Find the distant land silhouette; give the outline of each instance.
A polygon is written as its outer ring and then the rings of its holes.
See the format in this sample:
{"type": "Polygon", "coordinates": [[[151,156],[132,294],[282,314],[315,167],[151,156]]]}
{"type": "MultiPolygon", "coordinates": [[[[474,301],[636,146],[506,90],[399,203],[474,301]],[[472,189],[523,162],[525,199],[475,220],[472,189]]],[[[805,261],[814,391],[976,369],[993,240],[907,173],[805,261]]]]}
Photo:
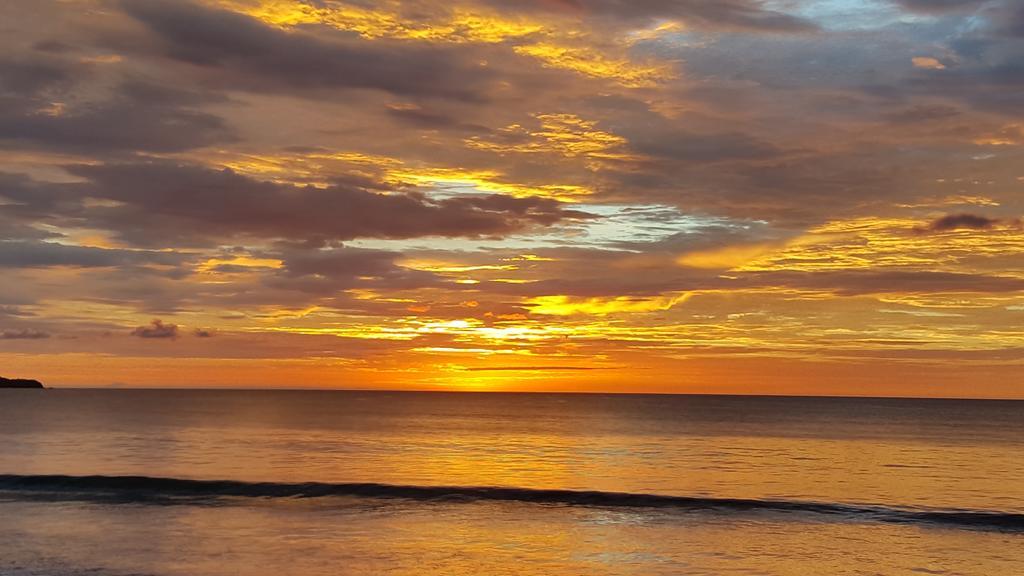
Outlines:
{"type": "Polygon", "coordinates": [[[25,388],[40,389],[44,388],[43,384],[40,381],[32,379],[8,379],[0,376],[0,388],[25,388]]]}

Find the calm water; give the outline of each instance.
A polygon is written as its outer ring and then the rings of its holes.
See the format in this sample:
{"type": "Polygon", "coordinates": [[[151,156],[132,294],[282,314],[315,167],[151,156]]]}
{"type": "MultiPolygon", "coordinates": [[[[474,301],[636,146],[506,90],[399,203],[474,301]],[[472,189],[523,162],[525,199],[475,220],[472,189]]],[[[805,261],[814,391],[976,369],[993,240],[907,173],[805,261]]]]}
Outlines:
{"type": "Polygon", "coordinates": [[[0,575],[126,575],[547,574],[936,574],[995,575],[1024,573],[1024,403],[991,401],[580,395],[234,391],[0,390],[0,575]]]}

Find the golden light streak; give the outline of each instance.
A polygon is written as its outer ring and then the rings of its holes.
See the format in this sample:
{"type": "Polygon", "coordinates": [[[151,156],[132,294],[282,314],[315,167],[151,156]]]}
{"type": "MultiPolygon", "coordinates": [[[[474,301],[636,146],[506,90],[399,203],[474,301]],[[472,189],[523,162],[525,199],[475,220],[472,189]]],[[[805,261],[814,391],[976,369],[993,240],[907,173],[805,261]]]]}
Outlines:
{"type": "Polygon", "coordinates": [[[580,197],[592,194],[592,190],[580,185],[566,184],[549,184],[533,185],[505,182],[501,181],[502,176],[501,172],[490,170],[468,170],[453,168],[429,168],[417,170],[395,170],[388,173],[386,177],[389,183],[399,187],[413,185],[419,185],[449,187],[464,187],[487,193],[504,194],[519,198],[530,197],[543,197],[568,202],[578,201],[580,197]]]}
{"type": "Polygon", "coordinates": [[[400,4],[383,2],[378,4],[394,10],[370,8],[339,2],[329,2],[319,6],[295,0],[222,0],[218,3],[223,7],[241,12],[275,26],[290,27],[306,24],[324,24],[342,30],[354,32],[367,39],[386,38],[439,41],[458,43],[474,42],[483,43],[497,43],[546,31],[544,25],[522,18],[509,18],[487,13],[457,8],[420,21],[410,19],[400,13],[400,4]]]}
{"type": "Polygon", "coordinates": [[[526,304],[532,313],[545,315],[566,316],[580,314],[603,315],[626,312],[647,312],[667,310],[689,298],[688,292],[674,295],[644,298],[640,297],[623,296],[611,298],[576,298],[564,295],[541,296],[528,299],[526,304]]]}
{"type": "Polygon", "coordinates": [[[479,348],[438,347],[421,347],[410,350],[416,352],[455,354],[489,355],[498,354],[531,355],[532,354],[529,350],[521,349],[501,349],[479,348]]]}
{"type": "Polygon", "coordinates": [[[549,257],[545,257],[533,254],[521,254],[517,256],[505,259],[507,261],[517,261],[540,262],[553,262],[557,259],[549,257]]]}
{"type": "Polygon", "coordinates": [[[217,270],[218,267],[227,266],[243,268],[255,268],[253,269],[266,268],[277,269],[283,267],[283,263],[280,259],[266,258],[255,258],[248,256],[238,256],[229,258],[210,258],[200,264],[196,267],[196,272],[204,274],[222,274],[226,272],[217,270]]]}
{"type": "Polygon", "coordinates": [[[981,295],[970,293],[962,294],[938,294],[934,295],[922,294],[890,295],[880,295],[876,297],[880,302],[897,304],[921,308],[976,309],[985,309],[1007,304],[1019,300],[1019,296],[1013,294],[1002,296],[981,295]]]}
{"type": "Polygon", "coordinates": [[[590,77],[614,80],[621,85],[635,88],[652,86],[676,78],[675,74],[670,66],[662,64],[637,64],[625,58],[617,58],[608,56],[594,48],[586,46],[573,46],[551,42],[540,42],[515,47],[514,52],[540,59],[545,67],[570,70],[590,77]]]}
{"type": "MultiPolygon", "coordinates": [[[[522,17],[512,18],[476,8],[472,10],[459,7],[437,14],[419,15],[413,19],[402,13],[400,4],[385,3],[383,8],[369,8],[341,2],[330,2],[320,5],[292,0],[215,0],[220,7],[243,13],[272,25],[286,28],[311,24],[321,24],[356,33],[366,39],[389,38],[408,40],[453,43],[513,43],[513,51],[540,60],[544,66],[568,70],[595,78],[608,79],[627,87],[646,87],[676,77],[670,66],[662,64],[636,63],[623,56],[610,56],[595,47],[579,44],[585,35],[583,31],[565,25],[549,26],[522,17]]],[[[619,51],[640,39],[634,33],[621,40],[619,51]]],[[[641,34],[662,34],[672,29],[669,25],[641,34]]]]}
{"type": "Polygon", "coordinates": [[[441,273],[452,273],[476,271],[490,271],[501,270],[505,271],[519,269],[514,265],[463,265],[455,263],[427,260],[417,260],[413,259],[399,261],[398,264],[406,268],[441,273]]]}
{"type": "Polygon", "coordinates": [[[411,166],[395,158],[349,151],[321,152],[306,154],[233,154],[223,150],[208,152],[194,159],[203,163],[229,169],[240,174],[277,183],[296,185],[330,186],[330,175],[361,175],[396,189],[425,186],[492,194],[504,194],[519,198],[532,197],[544,197],[566,202],[578,202],[580,198],[593,194],[593,189],[577,184],[531,184],[508,181],[502,172],[495,170],[473,170],[454,167],[427,167],[411,166]]]}
{"type": "Polygon", "coordinates": [[[296,184],[310,184],[325,187],[331,183],[324,178],[331,173],[363,174],[372,177],[382,171],[403,164],[399,160],[385,156],[373,155],[350,151],[318,152],[303,154],[239,154],[221,150],[211,152],[205,150],[202,157],[196,159],[208,163],[212,163],[240,174],[279,183],[296,184]]]}
{"type": "Polygon", "coordinates": [[[732,269],[765,255],[776,251],[780,248],[780,244],[762,243],[728,246],[716,249],[696,252],[685,254],[677,258],[676,262],[683,266],[707,269],[732,269]]]}
{"type": "Polygon", "coordinates": [[[920,269],[934,271],[969,272],[973,269],[967,263],[985,257],[1009,256],[1019,254],[1024,250],[1024,231],[1017,225],[1005,224],[982,230],[964,229],[941,231],[924,231],[921,220],[867,217],[851,220],[831,222],[816,228],[777,251],[769,252],[733,269],[737,271],[820,271],[881,268],[920,269]]]}
{"type": "Polygon", "coordinates": [[[80,62],[92,64],[114,64],[123,61],[123,58],[117,54],[97,54],[99,55],[85,56],[79,59],[80,62]]]}
{"type": "Polygon", "coordinates": [[[381,326],[367,325],[346,326],[342,327],[336,326],[312,327],[288,326],[263,326],[242,328],[238,331],[255,333],[264,332],[273,332],[306,335],[324,335],[348,338],[371,340],[386,340],[407,341],[416,338],[416,334],[381,326]]]}
{"type": "MultiPolygon", "coordinates": [[[[490,151],[502,154],[514,153],[525,154],[557,154],[567,158],[583,157],[593,161],[608,160],[635,160],[640,158],[623,150],[628,143],[624,137],[598,129],[595,121],[586,120],[574,114],[535,114],[534,118],[541,124],[538,128],[531,130],[515,123],[498,131],[514,137],[525,137],[530,139],[525,143],[510,144],[491,140],[476,136],[465,140],[465,144],[471,148],[490,151]]],[[[588,166],[592,169],[600,168],[600,164],[591,162],[588,166]]]]}
{"type": "Polygon", "coordinates": [[[997,131],[975,139],[973,142],[978,145],[997,146],[1016,146],[1024,144],[1024,125],[1018,124],[1009,124],[997,131]]]}
{"type": "Polygon", "coordinates": [[[685,27],[681,22],[672,21],[668,21],[651,28],[634,31],[629,36],[629,40],[630,44],[653,40],[660,38],[667,34],[684,31],[685,27]]]}
{"type": "Polygon", "coordinates": [[[64,115],[66,106],[63,102],[49,102],[46,106],[38,108],[37,113],[51,117],[59,117],[64,115]]]}
{"type": "Polygon", "coordinates": [[[1012,222],[1000,224],[984,230],[964,228],[952,230],[932,231],[924,229],[922,221],[913,219],[865,217],[851,220],[830,222],[815,228],[796,238],[782,242],[737,245],[685,254],[676,259],[678,264],[697,268],[724,269],[739,272],[801,271],[805,272],[884,268],[939,270],[966,272],[966,262],[984,257],[1010,256],[1024,251],[1024,230],[1012,222]]]}
{"type": "Polygon", "coordinates": [[[984,196],[962,195],[949,195],[943,197],[928,199],[912,204],[897,204],[896,206],[900,208],[942,207],[944,206],[967,205],[997,207],[1001,205],[997,200],[984,196]]]}

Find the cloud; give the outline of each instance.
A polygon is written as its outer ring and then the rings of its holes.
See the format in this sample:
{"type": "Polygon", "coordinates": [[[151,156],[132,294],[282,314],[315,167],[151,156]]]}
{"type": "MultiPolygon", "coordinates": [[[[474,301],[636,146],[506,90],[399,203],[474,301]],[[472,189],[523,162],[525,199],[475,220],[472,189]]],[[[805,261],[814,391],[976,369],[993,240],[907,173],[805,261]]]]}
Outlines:
{"type": "Polygon", "coordinates": [[[968,213],[962,213],[943,216],[931,222],[918,230],[926,232],[942,232],[960,229],[964,229],[985,230],[990,229],[1002,223],[1001,220],[968,213]]]}
{"type": "Polygon", "coordinates": [[[687,292],[654,297],[620,296],[609,298],[592,297],[588,298],[580,298],[567,295],[548,295],[531,298],[524,305],[532,314],[562,316],[568,316],[586,314],[599,316],[624,312],[657,312],[667,310],[678,304],[686,301],[690,296],[687,292]]]}
{"type": "Polygon", "coordinates": [[[0,316],[17,317],[30,317],[35,315],[35,314],[18,306],[8,305],[0,305],[0,316]]]}
{"type": "Polygon", "coordinates": [[[978,109],[1017,117],[1024,101],[1020,87],[1024,85],[1024,66],[1020,61],[1019,37],[1024,36],[1024,5],[1014,1],[983,3],[976,17],[959,15],[953,20],[972,18],[973,24],[957,31],[947,43],[945,54],[933,64],[930,58],[921,61],[925,66],[894,88],[900,93],[912,93],[923,96],[942,94],[947,98],[956,98],[978,109]]]}
{"type": "Polygon", "coordinates": [[[664,126],[651,130],[632,138],[632,148],[641,153],[681,162],[700,163],[766,159],[777,157],[782,153],[778,148],[769,143],[747,134],[739,133],[721,133],[697,134],[664,126]]]}
{"type": "Polygon", "coordinates": [[[946,67],[942,62],[935,58],[919,56],[912,58],[912,63],[914,67],[919,68],[939,70],[945,69],[946,67]]]}
{"type": "Polygon", "coordinates": [[[427,44],[383,41],[368,42],[344,34],[327,41],[301,31],[286,31],[238,13],[204,7],[190,2],[151,0],[130,0],[123,3],[124,11],[148,28],[162,42],[159,51],[168,58],[194,65],[209,72],[204,81],[230,89],[305,94],[312,92],[346,88],[375,89],[402,95],[477,100],[483,98],[492,80],[490,71],[455,49],[427,44]]]}
{"type": "Polygon", "coordinates": [[[826,290],[842,296],[881,294],[997,293],[1011,293],[1024,291],[1024,278],[1019,277],[955,272],[936,272],[913,270],[878,271],[874,270],[822,271],[809,273],[789,272],[753,273],[745,275],[735,285],[759,286],[783,286],[808,290],[826,290]]]}
{"type": "Polygon", "coordinates": [[[216,94],[165,85],[139,77],[117,81],[113,87],[103,86],[108,80],[90,71],[89,67],[67,55],[42,58],[35,56],[8,56],[0,60],[0,77],[3,81],[3,104],[0,108],[0,145],[94,154],[117,153],[130,151],[170,152],[232,141],[235,135],[218,116],[197,109],[200,105],[221,100],[216,94]]]}
{"type": "Polygon", "coordinates": [[[87,268],[150,265],[178,266],[185,262],[186,256],[174,252],[158,251],[113,249],[61,244],[53,242],[31,241],[0,241],[0,268],[35,268],[57,266],[67,266],[87,268]]]}
{"type": "Polygon", "coordinates": [[[289,247],[275,255],[282,260],[282,267],[275,276],[267,280],[268,285],[279,288],[330,295],[346,289],[359,287],[368,289],[377,286],[383,286],[390,290],[410,289],[440,284],[439,278],[432,273],[401,267],[394,262],[402,256],[399,252],[354,248],[337,245],[318,247],[289,247]]]}
{"type": "Polygon", "coordinates": [[[145,339],[176,339],[178,335],[179,329],[177,325],[173,324],[165,324],[161,319],[153,319],[149,325],[144,326],[140,326],[132,330],[130,335],[145,339]]]}
{"type": "MultiPolygon", "coordinates": [[[[51,58],[23,58],[19,59],[8,56],[0,59],[0,76],[3,80],[2,89],[3,94],[9,98],[13,96],[20,99],[37,97],[48,91],[67,87],[72,85],[75,79],[81,76],[81,72],[74,67],[59,59],[51,58]]],[[[7,100],[7,106],[11,105],[13,101],[7,100]]]]}
{"type": "Polygon", "coordinates": [[[616,0],[531,0],[522,1],[489,0],[489,4],[514,11],[527,12],[532,11],[567,12],[580,17],[596,17],[621,22],[653,21],[671,19],[682,19],[689,27],[709,29],[775,33],[804,33],[819,29],[815,23],[793,15],[767,9],[759,2],[751,0],[638,0],[627,2],[616,0]]]}
{"type": "Polygon", "coordinates": [[[976,9],[987,3],[990,0],[894,0],[900,5],[910,10],[928,13],[936,13],[976,9]]]}
{"type": "Polygon", "coordinates": [[[222,120],[214,115],[171,105],[137,102],[122,96],[82,110],[70,110],[56,109],[51,113],[28,111],[12,114],[13,107],[0,114],[0,138],[26,146],[66,151],[85,151],[93,153],[127,151],[173,152],[230,141],[234,137],[222,120]]]}
{"type": "Polygon", "coordinates": [[[545,197],[518,198],[497,194],[459,196],[434,200],[421,193],[382,193],[340,183],[326,187],[288,185],[252,179],[228,170],[216,170],[194,166],[156,162],[139,164],[69,166],[70,171],[91,181],[87,184],[67,186],[65,194],[113,200],[117,205],[77,209],[77,215],[96,227],[111,230],[120,237],[144,245],[194,244],[241,237],[295,239],[413,238],[427,236],[458,237],[500,236],[540,226],[592,218],[587,214],[545,197]]]}
{"type": "Polygon", "coordinates": [[[63,370],[69,353],[106,354],[113,364],[168,357],[169,374],[215,362],[267,378],[269,361],[282,369],[336,374],[338,383],[360,386],[393,373],[428,383],[469,370],[500,372],[583,382],[611,381],[619,372],[585,372],[591,365],[645,367],[620,378],[671,373],[697,355],[716,355],[732,365],[756,357],[835,359],[834,368],[902,346],[928,350],[937,361],[985,348],[974,362],[1021,360],[1011,317],[1024,296],[1019,266],[1022,160],[1018,127],[1024,83],[1020,58],[1020,1],[914,0],[850,3],[742,0],[488,0],[375,3],[274,0],[100,1],[101,10],[56,10],[53,3],[13,0],[35,16],[0,36],[0,314],[10,335],[29,325],[54,335],[43,342],[63,370]],[[137,327],[123,319],[175,318],[137,327]]]}
{"type": "Polygon", "coordinates": [[[36,330],[26,329],[22,329],[20,330],[8,330],[0,331],[0,340],[34,340],[51,338],[49,333],[36,330]]]}
{"type": "Polygon", "coordinates": [[[940,104],[920,104],[889,113],[885,115],[886,119],[895,124],[915,124],[936,122],[956,118],[961,115],[961,111],[957,108],[952,106],[940,104]]]}
{"type": "Polygon", "coordinates": [[[997,26],[999,33],[1005,36],[1016,39],[1020,38],[1024,38],[1024,6],[1017,2],[1015,3],[1010,3],[1002,14],[1000,22],[997,26]]]}

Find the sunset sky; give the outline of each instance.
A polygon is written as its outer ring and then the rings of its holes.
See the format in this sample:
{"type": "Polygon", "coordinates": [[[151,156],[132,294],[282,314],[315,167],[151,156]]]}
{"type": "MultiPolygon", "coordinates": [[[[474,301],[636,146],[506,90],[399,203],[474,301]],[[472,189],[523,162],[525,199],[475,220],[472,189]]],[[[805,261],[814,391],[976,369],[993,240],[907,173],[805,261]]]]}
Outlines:
{"type": "Polygon", "coordinates": [[[38,378],[53,386],[235,386],[1024,397],[1024,3],[1017,0],[305,0],[7,0],[0,13],[0,376],[38,378]]]}

